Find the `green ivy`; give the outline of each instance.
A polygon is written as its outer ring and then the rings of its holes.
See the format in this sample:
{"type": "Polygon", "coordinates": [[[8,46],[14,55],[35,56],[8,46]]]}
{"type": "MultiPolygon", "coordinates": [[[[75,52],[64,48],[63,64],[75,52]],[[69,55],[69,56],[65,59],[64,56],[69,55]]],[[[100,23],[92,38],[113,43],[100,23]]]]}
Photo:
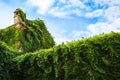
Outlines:
{"type": "Polygon", "coordinates": [[[28,20],[26,19],[26,15],[22,10],[18,8],[17,10],[20,15],[25,23],[26,24],[20,27],[22,28],[16,28],[16,24],[10,26],[5,29],[0,30],[0,80],[120,80],[120,33],[110,32],[112,33],[106,34],[102,34],[92,37],[88,38],[84,38],[81,40],[69,42],[66,44],[62,43],[61,45],[55,46],[54,47],[55,43],[52,36],[51,35],[48,31],[43,21],[39,19],[33,20],[28,20]],[[22,54],[18,51],[21,47],[23,51],[22,54]]]}
{"type": "Polygon", "coordinates": [[[6,28],[7,29],[0,30],[0,40],[4,42],[9,46],[13,48],[15,50],[19,52],[20,51],[22,53],[27,52],[31,52],[41,49],[47,49],[53,47],[55,44],[54,40],[50,33],[48,31],[45,25],[43,20],[38,19],[34,20],[30,20],[26,19],[26,15],[25,14],[22,10],[18,8],[17,10],[16,8],[17,13],[21,15],[20,16],[24,19],[23,20],[25,23],[25,25],[22,25],[20,23],[12,25],[6,28]],[[20,25],[21,25],[21,28],[20,29],[15,27],[19,24],[20,25]]]}
{"type": "Polygon", "coordinates": [[[49,49],[45,49],[30,53],[27,53],[22,55],[15,58],[14,59],[15,63],[18,64],[16,68],[16,69],[19,68],[17,72],[18,72],[22,73],[18,75],[14,75],[19,79],[20,76],[22,80],[119,80],[120,78],[120,63],[119,65],[120,59],[120,33],[116,33],[112,32],[108,34],[100,34],[99,36],[95,36],[90,38],[86,38],[81,40],[70,42],[66,44],[62,44],[55,47],[49,49]]]}
{"type": "Polygon", "coordinates": [[[12,58],[15,56],[15,52],[11,51],[9,47],[8,46],[7,47],[5,43],[0,41],[0,80],[11,80],[11,75],[10,70],[15,66],[11,65],[14,64],[12,62],[12,58]]]}

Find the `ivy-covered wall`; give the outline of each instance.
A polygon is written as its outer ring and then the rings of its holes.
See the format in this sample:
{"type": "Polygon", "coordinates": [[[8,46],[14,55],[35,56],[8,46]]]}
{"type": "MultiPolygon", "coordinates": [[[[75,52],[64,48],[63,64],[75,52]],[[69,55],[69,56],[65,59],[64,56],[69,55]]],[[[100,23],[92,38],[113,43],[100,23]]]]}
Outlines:
{"type": "Polygon", "coordinates": [[[12,60],[15,54],[15,52],[11,51],[9,47],[7,46],[6,45],[6,44],[0,41],[0,80],[10,80],[11,76],[10,76],[9,72],[14,66],[12,64],[12,60]]]}
{"type": "Polygon", "coordinates": [[[19,22],[8,27],[4,29],[0,30],[0,40],[4,42],[9,46],[13,48],[15,50],[22,53],[25,52],[32,52],[36,50],[43,49],[47,49],[52,47],[56,44],[55,43],[53,38],[47,29],[45,23],[44,25],[44,21],[39,19],[34,20],[30,20],[26,19],[26,15],[22,10],[18,8],[17,10],[16,8],[16,15],[18,15],[22,18],[23,22],[19,22]]]}
{"type": "Polygon", "coordinates": [[[26,16],[24,12],[20,9],[18,9],[18,13],[20,10],[20,14],[25,24],[20,23],[12,25],[8,27],[5,29],[0,30],[0,80],[120,80],[120,33],[110,32],[112,33],[106,34],[100,34],[100,35],[88,38],[85,38],[81,40],[70,42],[56,46],[52,36],[51,35],[48,31],[43,21],[38,19],[34,20],[30,20],[26,19],[26,16]],[[19,53],[19,50],[23,50],[22,54],[19,53]]]}
{"type": "Polygon", "coordinates": [[[49,49],[45,49],[30,53],[27,53],[20,56],[16,57],[13,59],[15,64],[17,64],[15,73],[19,72],[18,73],[20,74],[14,74],[16,75],[12,76],[13,80],[56,80],[120,80],[120,33],[116,33],[112,32],[113,33],[106,34],[102,34],[98,36],[95,36],[90,38],[86,38],[78,41],[74,41],[66,44],[62,44],[55,47],[49,49]]]}
{"type": "Polygon", "coordinates": [[[40,49],[47,49],[53,47],[55,44],[54,40],[50,33],[48,31],[43,21],[38,19],[36,20],[27,20],[26,24],[27,26],[25,30],[21,33],[20,34],[20,38],[19,38],[21,42],[23,49],[27,52],[34,51],[40,49]]]}
{"type": "Polygon", "coordinates": [[[23,9],[17,8],[14,12],[14,18],[17,16],[22,19],[23,22],[26,22],[26,14],[21,10],[23,9]]]}

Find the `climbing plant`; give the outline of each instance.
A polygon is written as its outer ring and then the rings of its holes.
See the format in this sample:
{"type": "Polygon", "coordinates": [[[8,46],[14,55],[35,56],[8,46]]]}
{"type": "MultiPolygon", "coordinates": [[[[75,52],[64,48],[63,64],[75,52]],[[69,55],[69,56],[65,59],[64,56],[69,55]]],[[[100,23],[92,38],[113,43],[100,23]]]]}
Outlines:
{"type": "Polygon", "coordinates": [[[84,38],[81,40],[69,42],[65,44],[63,43],[59,45],[55,46],[55,43],[52,36],[51,35],[48,31],[45,25],[43,20],[38,19],[34,20],[30,20],[26,19],[26,15],[22,10],[18,8],[17,11],[20,15],[25,23],[25,25],[20,25],[20,27],[24,29],[22,29],[16,28],[17,24],[12,25],[8,27],[5,29],[0,30],[0,80],[120,80],[120,32],[118,33],[112,32],[108,34],[104,34],[97,35],[93,37],[88,38],[84,38]],[[18,51],[23,50],[23,53],[18,51]]]}
{"type": "Polygon", "coordinates": [[[0,80],[11,80],[11,77],[9,72],[13,67],[12,62],[12,58],[16,55],[15,52],[11,51],[11,50],[8,46],[7,47],[5,43],[0,41],[0,80]]]}
{"type": "Polygon", "coordinates": [[[22,80],[119,80],[120,78],[120,63],[119,65],[120,59],[120,33],[116,33],[112,32],[113,33],[106,34],[102,34],[98,36],[95,36],[90,38],[86,38],[81,40],[70,42],[66,44],[62,44],[52,48],[48,49],[39,50],[35,52],[29,53],[24,54],[15,58],[14,59],[15,63],[18,64],[16,68],[19,70],[16,72],[20,72],[22,74],[16,75],[14,75],[18,77],[18,80],[20,76],[22,80]]]}
{"type": "Polygon", "coordinates": [[[9,46],[13,48],[15,50],[22,53],[27,52],[31,52],[41,49],[47,49],[52,47],[56,44],[55,43],[53,38],[47,29],[45,23],[44,25],[44,21],[39,19],[34,20],[30,20],[26,19],[26,15],[22,10],[18,8],[17,10],[16,8],[16,13],[20,15],[21,17],[22,18],[23,18],[24,25],[21,24],[23,23],[20,23],[14,24],[4,29],[0,30],[0,40],[4,42],[9,46]],[[18,25],[21,28],[17,28],[18,25]]]}

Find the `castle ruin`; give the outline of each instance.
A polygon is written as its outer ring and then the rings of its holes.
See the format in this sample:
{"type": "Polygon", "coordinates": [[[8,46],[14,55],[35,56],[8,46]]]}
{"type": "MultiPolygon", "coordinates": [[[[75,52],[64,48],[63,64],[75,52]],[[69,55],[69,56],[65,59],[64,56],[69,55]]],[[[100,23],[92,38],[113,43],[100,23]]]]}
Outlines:
{"type": "Polygon", "coordinates": [[[20,14],[17,8],[14,12],[14,24],[22,22],[21,23],[23,22],[20,14]]]}
{"type": "Polygon", "coordinates": [[[16,28],[20,29],[26,26],[24,20],[22,18],[22,12],[19,8],[15,10],[14,13],[14,23],[16,26],[16,28]]]}

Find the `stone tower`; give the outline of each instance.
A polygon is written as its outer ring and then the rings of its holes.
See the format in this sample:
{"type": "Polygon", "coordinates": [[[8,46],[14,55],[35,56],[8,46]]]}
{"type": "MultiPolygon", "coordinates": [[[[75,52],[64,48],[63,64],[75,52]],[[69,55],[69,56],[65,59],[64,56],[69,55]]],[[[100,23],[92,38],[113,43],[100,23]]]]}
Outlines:
{"type": "Polygon", "coordinates": [[[20,14],[18,9],[17,8],[14,12],[14,24],[22,22],[21,23],[23,22],[20,14]]]}
{"type": "Polygon", "coordinates": [[[26,25],[25,22],[26,18],[26,14],[19,8],[15,10],[14,13],[14,24],[17,29],[25,29],[26,25]]]}

